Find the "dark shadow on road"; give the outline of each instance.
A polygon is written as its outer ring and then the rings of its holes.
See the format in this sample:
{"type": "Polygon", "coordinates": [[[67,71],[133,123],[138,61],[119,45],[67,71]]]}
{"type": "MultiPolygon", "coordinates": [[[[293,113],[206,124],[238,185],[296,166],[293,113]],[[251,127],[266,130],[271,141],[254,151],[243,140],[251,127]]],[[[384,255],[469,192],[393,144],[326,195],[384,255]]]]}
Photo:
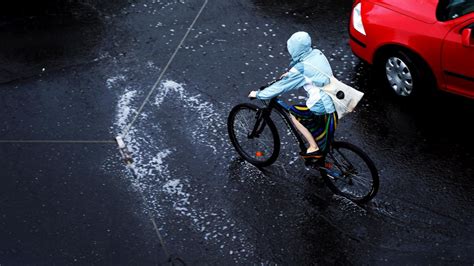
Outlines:
{"type": "MultiPolygon", "coordinates": [[[[95,3],[91,1],[42,1],[38,2],[14,1],[0,3],[0,62],[0,84],[7,83],[24,78],[34,76],[48,70],[62,68],[67,66],[79,64],[87,59],[91,60],[97,56],[97,47],[102,41],[104,30],[104,21],[107,17],[105,10],[109,8],[99,2],[95,3]]],[[[113,5],[118,8],[123,5],[126,1],[119,1],[113,5]]]]}
{"type": "Polygon", "coordinates": [[[416,98],[408,99],[401,97],[396,97],[383,83],[370,66],[361,62],[356,65],[355,70],[362,75],[354,76],[355,86],[365,92],[365,98],[362,104],[366,103],[370,105],[373,118],[366,121],[365,127],[372,130],[386,128],[386,133],[404,131],[404,127],[408,129],[415,127],[416,129],[414,139],[419,138],[435,146],[447,148],[457,145],[468,151],[474,149],[474,141],[471,139],[474,134],[474,130],[469,122],[474,115],[474,102],[473,100],[432,88],[424,88],[425,93],[416,98]],[[393,121],[387,124],[387,120],[393,121]],[[386,127],[391,125],[391,129],[386,127]]]}
{"type": "Polygon", "coordinates": [[[299,0],[295,1],[283,0],[253,0],[255,6],[264,12],[271,13],[280,13],[302,18],[306,18],[306,16],[315,15],[314,12],[321,13],[321,9],[328,11],[324,16],[333,14],[336,15],[336,12],[331,12],[331,11],[335,9],[339,10],[342,8],[350,8],[352,4],[352,1],[339,0],[327,2],[318,1],[310,0],[299,0]]]}
{"type": "Polygon", "coordinates": [[[241,218],[251,228],[259,246],[259,256],[276,262],[296,264],[312,264],[317,263],[346,264],[353,260],[354,246],[359,240],[353,233],[352,221],[347,220],[346,216],[355,215],[348,206],[344,207],[346,211],[341,214],[340,209],[346,205],[346,200],[335,199],[317,174],[303,169],[297,173],[289,173],[283,168],[276,165],[259,169],[250,166],[238,157],[229,163],[229,187],[239,192],[229,195],[232,200],[234,216],[241,218]],[[276,241],[284,243],[285,249],[273,251],[272,247],[280,246],[272,242],[276,241]],[[280,215],[285,212],[285,216],[280,215]],[[288,251],[292,254],[284,253],[288,251]]]}

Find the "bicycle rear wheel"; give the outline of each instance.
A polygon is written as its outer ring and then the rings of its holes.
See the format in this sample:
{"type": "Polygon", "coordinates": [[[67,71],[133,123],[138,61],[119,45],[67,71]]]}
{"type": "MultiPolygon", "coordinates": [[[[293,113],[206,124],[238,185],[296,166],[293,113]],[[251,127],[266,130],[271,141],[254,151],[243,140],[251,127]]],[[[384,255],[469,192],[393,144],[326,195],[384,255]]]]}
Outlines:
{"type": "Polygon", "coordinates": [[[236,150],[242,158],[254,165],[260,167],[271,165],[278,157],[280,149],[280,141],[277,129],[272,120],[267,116],[263,116],[258,126],[256,125],[258,116],[259,107],[252,104],[244,103],[235,106],[231,111],[228,118],[228,133],[231,141],[236,150]],[[251,134],[255,127],[258,129],[254,137],[251,134]]]}
{"type": "Polygon", "coordinates": [[[357,203],[365,203],[371,200],[377,193],[379,186],[379,179],[378,172],[375,165],[366,153],[356,146],[350,143],[333,141],[331,150],[327,155],[324,162],[324,166],[320,167],[320,172],[327,185],[334,193],[345,197],[357,203]]]}

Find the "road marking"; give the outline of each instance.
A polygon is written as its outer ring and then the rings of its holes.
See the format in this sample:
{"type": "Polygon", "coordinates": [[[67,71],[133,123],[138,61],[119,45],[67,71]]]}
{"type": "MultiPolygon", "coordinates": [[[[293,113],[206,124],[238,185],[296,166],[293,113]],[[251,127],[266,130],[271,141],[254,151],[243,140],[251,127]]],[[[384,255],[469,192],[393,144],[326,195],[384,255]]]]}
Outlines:
{"type": "MultiPolygon", "coordinates": [[[[205,0],[199,11],[194,19],[188,28],[185,34],[170,58],[165,67],[152,87],[144,101],[137,112],[134,118],[126,128],[124,132],[121,136],[123,137],[127,136],[132,126],[136,121],[138,117],[141,113],[145,105],[148,103],[149,99],[160,83],[164,75],[174,59],[192,29],[205,8],[207,6],[208,0],[205,0]]],[[[116,140],[0,140],[0,143],[7,144],[23,143],[36,144],[116,144],[116,140]]]]}
{"type": "Polygon", "coordinates": [[[160,83],[162,79],[168,68],[171,64],[179,50],[193,28],[196,22],[207,5],[208,1],[209,0],[205,0],[199,11],[191,24],[188,28],[185,34],[173,53],[169,60],[156,81],[152,87],[144,101],[138,110],[135,116],[128,126],[127,126],[125,130],[121,136],[125,138],[128,134],[132,126],[136,121],[138,117],[141,113],[145,105],[148,103],[149,99],[160,83]]]}
{"type": "MultiPolygon", "coordinates": [[[[142,112],[144,107],[148,102],[152,94],[156,90],[168,68],[171,64],[178,52],[184,42],[193,28],[196,22],[207,5],[208,1],[209,0],[205,0],[199,11],[193,21],[188,28],[185,34],[175,49],[169,60],[152,87],[149,92],[147,96],[141,105],[132,121],[128,125],[125,130],[119,137],[125,138],[129,133],[131,128],[136,121],[138,117],[142,112]]],[[[141,195],[148,210],[149,217],[153,225],[156,234],[164,251],[166,256],[170,259],[170,263],[173,264],[170,254],[158,227],[154,217],[151,213],[151,209],[147,202],[143,190],[139,189],[141,195]]],[[[131,170],[132,174],[136,179],[137,175],[132,168],[131,170]]]]}
{"type": "Polygon", "coordinates": [[[113,144],[117,143],[113,140],[0,140],[0,143],[14,144],[17,143],[29,143],[33,144],[37,143],[44,144],[113,144]]]}

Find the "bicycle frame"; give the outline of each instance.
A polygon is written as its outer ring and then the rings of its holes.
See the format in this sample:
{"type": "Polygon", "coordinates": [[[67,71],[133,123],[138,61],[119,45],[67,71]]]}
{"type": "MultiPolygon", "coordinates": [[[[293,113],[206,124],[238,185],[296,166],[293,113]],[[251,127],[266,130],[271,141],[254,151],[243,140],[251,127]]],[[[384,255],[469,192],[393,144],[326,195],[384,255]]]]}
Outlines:
{"type": "Polygon", "coordinates": [[[256,122],[254,127],[252,131],[249,135],[248,138],[258,137],[263,130],[265,126],[265,121],[264,117],[270,117],[271,113],[275,109],[277,112],[283,119],[287,126],[293,134],[297,141],[299,145],[301,151],[305,151],[306,149],[305,143],[303,139],[296,128],[291,120],[289,112],[289,106],[282,100],[276,97],[267,102],[263,100],[262,101],[265,107],[259,109],[256,114],[256,122]]]}

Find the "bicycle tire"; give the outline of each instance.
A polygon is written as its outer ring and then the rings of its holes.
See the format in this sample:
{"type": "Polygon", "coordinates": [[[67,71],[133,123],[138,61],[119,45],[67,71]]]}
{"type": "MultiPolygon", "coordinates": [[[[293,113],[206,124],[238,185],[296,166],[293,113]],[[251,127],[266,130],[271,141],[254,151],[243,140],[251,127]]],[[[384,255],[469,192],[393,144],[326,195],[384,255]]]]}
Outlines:
{"type": "Polygon", "coordinates": [[[280,152],[280,140],[276,126],[269,117],[264,117],[264,123],[262,133],[259,137],[249,138],[248,136],[255,125],[257,112],[260,108],[255,105],[247,103],[235,105],[229,114],[227,125],[228,129],[228,134],[233,145],[240,156],[250,163],[258,167],[268,166],[275,162],[280,152]],[[240,115],[247,115],[247,123],[236,126],[236,122],[240,119],[240,115]],[[243,145],[244,140],[250,141],[250,145],[243,145]],[[271,135],[271,139],[266,139],[261,136],[267,137],[271,135]],[[244,138],[243,140],[239,140],[239,136],[244,138]],[[270,150],[263,150],[266,148],[270,148],[270,150]],[[244,131],[239,133],[238,130],[244,131]]]}
{"type": "Polygon", "coordinates": [[[364,151],[355,145],[347,142],[334,141],[331,146],[331,150],[326,156],[324,160],[324,166],[320,167],[320,172],[327,186],[336,194],[347,198],[354,202],[359,204],[366,203],[374,197],[378,191],[379,187],[379,177],[377,169],[374,163],[364,151]],[[362,192],[357,193],[352,191],[362,186],[362,192]],[[359,185],[368,180],[368,184],[359,185]]]}

